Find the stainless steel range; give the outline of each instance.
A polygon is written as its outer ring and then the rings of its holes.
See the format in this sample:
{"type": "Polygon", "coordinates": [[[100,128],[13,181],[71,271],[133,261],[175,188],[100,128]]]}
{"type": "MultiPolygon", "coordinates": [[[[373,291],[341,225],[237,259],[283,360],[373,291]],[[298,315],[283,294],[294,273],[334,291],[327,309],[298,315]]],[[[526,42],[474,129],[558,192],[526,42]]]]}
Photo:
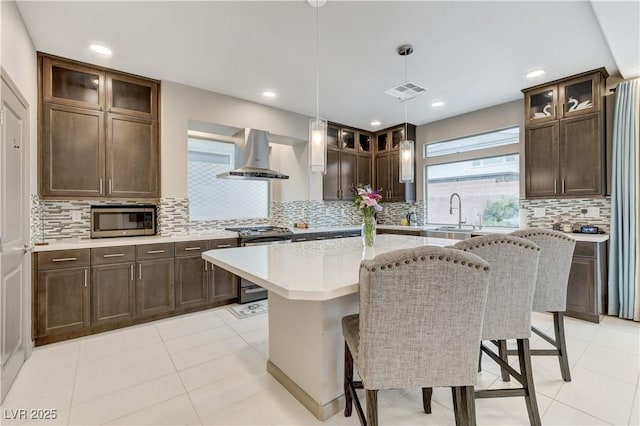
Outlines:
{"type": "MultiPolygon", "coordinates": [[[[238,232],[241,246],[262,245],[271,244],[290,243],[294,232],[287,228],[272,226],[247,226],[245,227],[230,227],[225,229],[229,231],[234,231],[238,232]]],[[[239,287],[238,304],[246,303],[267,298],[267,290],[248,280],[241,278],[239,287]]]]}

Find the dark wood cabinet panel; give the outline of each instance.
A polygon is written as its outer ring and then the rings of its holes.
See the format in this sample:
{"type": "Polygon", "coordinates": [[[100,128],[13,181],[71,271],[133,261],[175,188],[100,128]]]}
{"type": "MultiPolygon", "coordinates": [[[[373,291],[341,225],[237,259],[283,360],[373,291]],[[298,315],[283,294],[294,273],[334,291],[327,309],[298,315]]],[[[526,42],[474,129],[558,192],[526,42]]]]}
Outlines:
{"type": "Polygon", "coordinates": [[[71,250],[61,250],[40,252],[37,256],[37,266],[38,270],[56,269],[80,267],[81,266],[89,266],[90,262],[90,249],[73,249],[71,250]]]}
{"type": "Polygon", "coordinates": [[[136,285],[136,311],[139,316],[148,316],[172,311],[175,307],[174,270],[174,258],[151,260],[138,262],[138,275],[136,285]]]}
{"type": "Polygon", "coordinates": [[[92,301],[91,305],[92,321],[93,325],[117,322],[134,318],[135,314],[135,265],[132,261],[128,263],[110,264],[101,265],[92,267],[91,296],[92,301]]]}
{"type": "Polygon", "coordinates": [[[158,194],[157,181],[159,158],[157,138],[157,123],[154,121],[121,115],[107,114],[108,125],[107,129],[106,160],[107,195],[111,197],[138,198],[157,198],[158,194]]]}
{"type": "Polygon", "coordinates": [[[357,161],[357,180],[356,184],[369,185],[373,184],[371,172],[372,170],[371,163],[371,156],[358,156],[357,161]]]}
{"type": "Polygon", "coordinates": [[[561,190],[564,195],[575,196],[598,194],[603,194],[605,190],[604,168],[605,148],[601,135],[601,114],[590,114],[567,119],[560,122],[560,161],[562,173],[561,190]]]}
{"type": "Polygon", "coordinates": [[[399,180],[400,176],[399,163],[399,151],[398,150],[391,152],[389,157],[390,163],[390,169],[391,173],[390,176],[391,198],[390,196],[391,201],[400,202],[405,201],[406,197],[406,183],[401,183],[399,180]]]}
{"type": "Polygon", "coordinates": [[[559,126],[558,122],[552,122],[526,128],[525,163],[525,175],[526,197],[551,197],[556,195],[558,191],[559,172],[558,157],[558,132],[559,126]]]}
{"type": "Polygon", "coordinates": [[[232,273],[226,270],[213,265],[212,264],[209,276],[211,297],[209,299],[211,303],[215,303],[217,304],[225,302],[230,303],[233,301],[237,300],[238,294],[238,277],[232,273]]]}
{"type": "Polygon", "coordinates": [[[607,242],[598,243],[584,242],[579,241],[576,245],[568,282],[566,315],[572,317],[594,322],[600,322],[600,315],[606,313],[607,297],[607,242]]]}
{"type": "Polygon", "coordinates": [[[390,178],[389,159],[389,155],[382,154],[380,155],[376,155],[375,160],[375,169],[374,167],[375,175],[375,188],[382,190],[383,201],[390,198],[390,178]]]}
{"type": "Polygon", "coordinates": [[[415,193],[416,187],[415,183],[401,183],[399,180],[399,146],[401,141],[405,139],[415,141],[416,131],[416,126],[408,123],[379,131],[375,136],[378,142],[376,151],[374,155],[374,175],[372,179],[375,181],[375,188],[382,190],[383,201],[400,202],[411,201],[415,201],[415,193]]]}
{"type": "Polygon", "coordinates": [[[55,334],[61,334],[89,329],[90,325],[89,276],[89,267],[81,267],[38,271],[37,292],[37,336],[44,336],[55,334]]]}
{"type": "Polygon", "coordinates": [[[327,152],[327,168],[326,173],[323,177],[323,200],[332,201],[340,200],[340,151],[329,149],[327,152]]]}
{"type": "Polygon", "coordinates": [[[174,257],[174,243],[158,243],[156,244],[148,244],[140,245],[136,246],[136,258],[139,260],[147,260],[160,259],[165,258],[174,257]]]}
{"type": "Polygon", "coordinates": [[[115,246],[111,247],[91,248],[91,266],[106,264],[135,262],[135,246],[115,246]]]}
{"type": "Polygon", "coordinates": [[[41,136],[40,151],[40,177],[41,192],[44,196],[61,197],[89,197],[102,196],[104,192],[104,117],[102,111],[86,110],[54,104],[44,104],[43,109],[43,132],[41,136]]]}
{"type": "Polygon", "coordinates": [[[340,191],[342,200],[350,200],[352,196],[351,188],[356,186],[358,159],[357,154],[343,151],[341,154],[340,191]]]}
{"type": "Polygon", "coordinates": [[[208,287],[206,266],[206,262],[201,257],[199,253],[197,256],[175,258],[175,271],[176,275],[175,282],[175,291],[176,309],[191,307],[202,306],[208,304],[208,287]]]}

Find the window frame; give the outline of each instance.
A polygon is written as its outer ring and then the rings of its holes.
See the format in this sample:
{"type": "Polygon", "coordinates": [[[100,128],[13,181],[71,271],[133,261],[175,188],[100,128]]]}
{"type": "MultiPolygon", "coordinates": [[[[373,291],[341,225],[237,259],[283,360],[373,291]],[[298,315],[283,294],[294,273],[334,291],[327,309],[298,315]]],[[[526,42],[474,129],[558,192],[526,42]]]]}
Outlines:
{"type": "MultiPolygon", "coordinates": [[[[519,190],[518,199],[523,199],[523,166],[524,162],[523,141],[523,130],[522,125],[515,123],[512,125],[501,127],[490,130],[466,135],[462,135],[452,138],[427,142],[422,144],[422,171],[423,199],[426,205],[428,198],[428,175],[427,168],[430,166],[440,165],[487,158],[504,156],[517,154],[519,159],[518,171],[519,175],[519,190]],[[505,130],[513,128],[518,128],[518,142],[516,143],[455,153],[431,157],[427,157],[427,145],[446,142],[505,130]]],[[[427,222],[429,213],[425,212],[425,223],[428,225],[444,225],[439,223],[427,222]]],[[[493,226],[486,226],[487,229],[493,226]]],[[[428,204],[426,207],[428,211],[428,204]]]]}
{"type": "MultiPolygon", "coordinates": [[[[188,130],[187,135],[186,144],[187,154],[186,158],[187,162],[186,166],[187,170],[187,198],[191,204],[188,191],[189,173],[189,139],[197,139],[203,141],[234,144],[234,151],[233,160],[237,163],[238,159],[238,155],[241,150],[238,145],[238,141],[230,136],[223,135],[200,131],[188,130]]],[[[268,220],[271,216],[271,211],[272,189],[267,181],[267,201],[266,216],[264,217],[239,218],[239,220],[258,220],[256,221],[268,220]]],[[[238,219],[237,217],[230,217],[222,219],[215,219],[211,218],[207,219],[194,219],[191,215],[191,207],[189,210],[189,222],[208,222],[212,221],[219,222],[229,222],[227,221],[238,219]]],[[[237,168],[237,164],[232,165],[232,170],[237,168]]]]}

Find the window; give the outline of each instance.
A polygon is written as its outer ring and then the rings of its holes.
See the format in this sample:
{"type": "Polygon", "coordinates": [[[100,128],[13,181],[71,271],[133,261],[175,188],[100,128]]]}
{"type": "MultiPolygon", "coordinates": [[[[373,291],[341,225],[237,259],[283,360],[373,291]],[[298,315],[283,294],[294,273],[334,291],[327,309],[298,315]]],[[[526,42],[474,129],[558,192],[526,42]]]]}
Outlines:
{"type": "Polygon", "coordinates": [[[217,174],[235,169],[235,145],[231,142],[188,137],[188,190],[190,205],[190,220],[216,220],[268,218],[269,190],[268,182],[260,181],[217,179],[217,174]]]}
{"type": "MultiPolygon", "coordinates": [[[[457,211],[449,214],[449,201],[452,193],[459,193],[462,203],[462,219],[467,224],[508,227],[519,227],[519,128],[515,127],[490,133],[454,140],[425,145],[424,150],[425,158],[425,182],[428,222],[436,224],[453,224],[457,222],[457,211]]],[[[456,200],[453,207],[457,207],[456,200]]]]}

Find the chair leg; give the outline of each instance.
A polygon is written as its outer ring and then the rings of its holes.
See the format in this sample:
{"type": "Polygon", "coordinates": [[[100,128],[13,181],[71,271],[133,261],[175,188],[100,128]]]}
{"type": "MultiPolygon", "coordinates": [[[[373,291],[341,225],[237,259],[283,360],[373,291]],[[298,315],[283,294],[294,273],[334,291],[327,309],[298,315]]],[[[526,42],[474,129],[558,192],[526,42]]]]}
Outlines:
{"type": "Polygon", "coordinates": [[[429,387],[428,388],[422,387],[423,407],[424,411],[427,415],[432,413],[431,402],[432,397],[433,389],[429,387]]]}
{"type": "Polygon", "coordinates": [[[563,312],[553,312],[555,338],[557,346],[560,368],[562,377],[565,382],[571,382],[571,377],[569,366],[564,328],[564,317],[563,312]]]}
{"type": "MultiPolygon", "coordinates": [[[[506,340],[499,340],[497,341],[498,345],[498,354],[501,359],[506,363],[508,364],[507,345],[507,344],[506,340]]],[[[501,367],[501,372],[502,380],[506,382],[510,381],[510,375],[507,371],[507,370],[501,367]]]]}
{"type": "Polygon", "coordinates": [[[378,412],[377,407],[378,409],[377,396],[377,390],[372,390],[366,389],[366,404],[367,416],[366,425],[373,426],[378,426],[378,412]]]}
{"type": "MultiPolygon", "coordinates": [[[[469,399],[467,395],[467,386],[451,387],[452,393],[454,414],[456,426],[464,426],[475,425],[475,420],[471,423],[469,408],[469,399]]],[[[470,387],[471,399],[473,401],[473,386],[470,387]]],[[[473,415],[475,419],[475,408],[473,415]]]]}
{"type": "Polygon", "coordinates": [[[344,382],[343,384],[344,388],[345,402],[344,417],[350,417],[352,413],[353,401],[353,396],[351,393],[350,383],[352,383],[353,379],[353,360],[352,355],[348,346],[345,341],[344,350],[344,382]]]}
{"type": "Polygon", "coordinates": [[[523,387],[525,391],[525,401],[531,426],[541,426],[541,421],[537,404],[537,400],[534,386],[534,382],[532,373],[531,356],[529,344],[529,339],[517,339],[518,350],[518,354],[523,387]]]}
{"type": "Polygon", "coordinates": [[[467,420],[467,424],[470,426],[476,426],[475,398],[474,391],[474,386],[465,386],[463,389],[464,402],[467,420]]]}

